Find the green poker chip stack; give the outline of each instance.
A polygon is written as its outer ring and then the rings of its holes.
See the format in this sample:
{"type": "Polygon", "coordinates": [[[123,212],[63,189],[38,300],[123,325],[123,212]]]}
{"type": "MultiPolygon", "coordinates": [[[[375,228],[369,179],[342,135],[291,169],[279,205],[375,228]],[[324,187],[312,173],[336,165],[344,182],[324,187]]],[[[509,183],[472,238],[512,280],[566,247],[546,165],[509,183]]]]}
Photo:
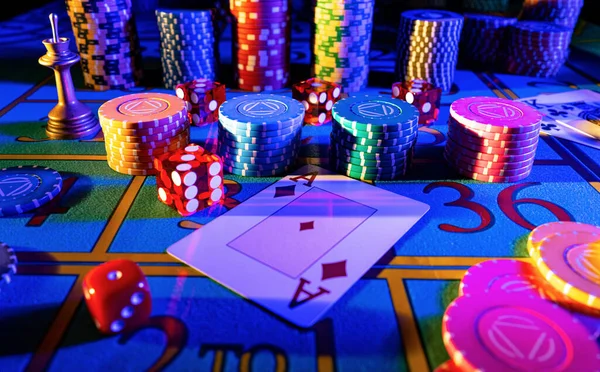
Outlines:
{"type": "Polygon", "coordinates": [[[330,152],[330,162],[332,170],[356,179],[365,180],[392,180],[400,178],[406,175],[410,168],[418,135],[418,123],[419,113],[415,107],[406,102],[379,95],[363,95],[349,97],[339,101],[332,107],[332,126],[330,152]]]}

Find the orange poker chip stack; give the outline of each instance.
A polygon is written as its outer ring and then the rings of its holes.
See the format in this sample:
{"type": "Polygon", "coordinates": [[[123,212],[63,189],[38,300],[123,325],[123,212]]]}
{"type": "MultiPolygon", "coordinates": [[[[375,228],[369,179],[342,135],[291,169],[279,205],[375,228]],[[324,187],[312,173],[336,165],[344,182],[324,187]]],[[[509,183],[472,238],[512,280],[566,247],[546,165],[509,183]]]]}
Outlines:
{"type": "Polygon", "coordinates": [[[156,174],[153,161],[157,156],[186,146],[189,142],[189,126],[185,102],[172,95],[160,93],[137,93],[116,98],[106,102],[99,108],[98,115],[104,135],[108,166],[112,169],[122,174],[135,175],[152,175],[156,174]]]}

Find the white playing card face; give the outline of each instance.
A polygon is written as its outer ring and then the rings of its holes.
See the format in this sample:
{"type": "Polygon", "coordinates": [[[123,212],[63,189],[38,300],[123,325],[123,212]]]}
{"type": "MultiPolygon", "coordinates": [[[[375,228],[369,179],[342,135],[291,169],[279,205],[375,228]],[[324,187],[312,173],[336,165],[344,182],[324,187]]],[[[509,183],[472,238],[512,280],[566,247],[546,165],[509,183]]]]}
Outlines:
{"type": "Polygon", "coordinates": [[[542,125],[542,132],[557,137],[595,148],[600,149],[600,93],[584,89],[552,94],[547,94],[521,99],[519,101],[529,104],[545,115],[542,125]]]}
{"type": "Polygon", "coordinates": [[[325,169],[309,165],[275,183],[235,208],[214,220],[168,248],[168,253],[241,295],[261,305],[297,325],[307,327],[312,325],[428,211],[428,205],[341,175],[333,174],[325,169]]]}
{"type": "Polygon", "coordinates": [[[371,216],[376,210],[322,189],[313,187],[246,232],[230,242],[228,246],[239,251],[292,278],[296,278],[371,216]],[[273,250],[274,241],[278,249],[273,250]]]}

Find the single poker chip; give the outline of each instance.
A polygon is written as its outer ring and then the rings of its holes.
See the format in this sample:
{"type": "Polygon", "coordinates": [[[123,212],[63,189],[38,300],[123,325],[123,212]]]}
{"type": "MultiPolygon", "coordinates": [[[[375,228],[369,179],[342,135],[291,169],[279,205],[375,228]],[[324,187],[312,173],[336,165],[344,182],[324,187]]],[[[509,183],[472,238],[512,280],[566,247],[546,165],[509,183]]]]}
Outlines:
{"type": "Polygon", "coordinates": [[[557,233],[582,232],[596,234],[600,234],[600,226],[591,225],[579,222],[563,221],[556,222],[550,222],[538,226],[531,231],[528,237],[527,244],[528,249],[538,249],[541,242],[546,238],[557,233]]]}
{"type": "Polygon", "coordinates": [[[301,127],[292,126],[278,130],[268,131],[254,131],[246,129],[241,129],[227,126],[227,123],[224,124],[220,122],[219,124],[219,128],[239,137],[244,137],[248,138],[252,137],[259,138],[275,138],[288,135],[292,133],[296,133],[301,127]]]}
{"type": "Polygon", "coordinates": [[[0,282],[10,283],[13,275],[17,274],[17,257],[13,249],[6,244],[0,241],[0,282]]]}
{"type": "Polygon", "coordinates": [[[399,146],[411,143],[417,140],[418,131],[416,131],[412,134],[395,138],[389,139],[368,139],[346,134],[342,131],[335,130],[332,126],[332,135],[337,138],[342,140],[347,143],[352,144],[363,146],[386,147],[395,146],[399,146]]]}
{"type": "Polygon", "coordinates": [[[460,98],[452,103],[450,109],[450,114],[452,118],[464,126],[485,132],[502,133],[523,133],[540,130],[542,114],[530,106],[523,103],[494,97],[467,97],[465,98],[460,98]]]}
{"type": "Polygon", "coordinates": [[[451,117],[450,117],[448,121],[449,130],[453,130],[458,134],[463,134],[468,135],[472,137],[494,141],[520,141],[529,140],[533,138],[539,137],[541,128],[529,132],[514,134],[506,134],[494,132],[487,132],[468,127],[462,125],[451,117]]]}
{"type": "Polygon", "coordinates": [[[305,110],[304,106],[299,102],[289,97],[270,94],[251,94],[232,98],[223,103],[219,108],[219,119],[225,128],[234,128],[242,130],[259,131],[275,131],[290,127],[302,126],[305,110]]]}
{"type": "Polygon", "coordinates": [[[363,139],[374,140],[389,140],[401,137],[407,137],[414,134],[418,131],[418,125],[415,124],[413,127],[406,129],[393,132],[370,132],[351,129],[341,126],[337,121],[333,120],[332,123],[332,131],[343,134],[347,136],[352,136],[363,139]]]}
{"type": "Polygon", "coordinates": [[[599,346],[582,323],[568,312],[557,305],[537,297],[515,296],[500,292],[488,292],[475,295],[468,294],[460,297],[451,303],[444,314],[442,326],[443,342],[451,358],[461,370],[476,371],[491,371],[523,370],[536,371],[565,370],[579,371],[590,370],[590,366],[598,366],[600,362],[600,353],[599,346]],[[515,350],[523,353],[515,355],[515,350]]]}
{"type": "Polygon", "coordinates": [[[573,231],[553,234],[543,239],[536,248],[532,247],[528,249],[529,253],[541,274],[556,290],[564,294],[574,301],[591,309],[600,310],[600,282],[596,273],[595,264],[600,247],[600,234],[580,231],[573,231]]]}
{"type": "MultiPolygon", "coordinates": [[[[583,321],[589,315],[599,317],[600,311],[590,311],[572,300],[564,294],[559,292],[546,281],[540,274],[535,265],[529,262],[509,259],[501,260],[487,260],[469,268],[463,277],[459,286],[459,297],[466,294],[473,295],[488,292],[503,292],[510,295],[516,295],[537,296],[557,304],[577,314],[583,321]]],[[[596,323],[600,326],[600,318],[596,323]]]]}
{"type": "Polygon", "coordinates": [[[332,109],[332,116],[342,127],[354,130],[372,132],[393,132],[401,130],[412,129],[418,123],[419,111],[412,105],[403,101],[380,95],[365,95],[363,96],[354,96],[342,99],[335,103],[332,109]]]}
{"type": "Polygon", "coordinates": [[[187,109],[184,101],[173,95],[162,93],[136,93],[115,98],[108,101],[101,105],[98,111],[100,122],[107,126],[126,129],[145,128],[159,127],[177,122],[187,117],[187,109]]]}
{"type": "Polygon", "coordinates": [[[149,136],[167,133],[171,131],[188,125],[187,118],[169,124],[157,127],[145,128],[131,129],[117,128],[108,126],[104,126],[102,128],[105,133],[108,132],[115,135],[122,136],[132,136],[136,137],[149,136]]]}
{"type": "Polygon", "coordinates": [[[61,176],[57,171],[47,167],[33,166],[20,166],[0,169],[0,217],[16,215],[28,212],[48,203],[58,195],[62,188],[63,181],[61,176]]]}

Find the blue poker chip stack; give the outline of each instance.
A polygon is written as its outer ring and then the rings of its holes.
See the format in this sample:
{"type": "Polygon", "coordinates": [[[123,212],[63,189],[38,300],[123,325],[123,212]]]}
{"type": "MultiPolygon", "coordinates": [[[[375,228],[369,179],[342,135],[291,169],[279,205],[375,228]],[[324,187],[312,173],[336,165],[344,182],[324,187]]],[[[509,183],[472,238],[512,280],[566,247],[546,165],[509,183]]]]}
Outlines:
{"type": "Polygon", "coordinates": [[[524,0],[520,20],[533,20],[551,22],[573,29],[575,26],[579,17],[581,10],[584,4],[584,0],[524,0]]]}
{"type": "Polygon", "coordinates": [[[225,171],[239,176],[258,177],[281,176],[292,170],[295,165],[300,145],[305,109],[300,102],[285,96],[266,94],[254,94],[235,97],[223,103],[219,109],[219,154],[222,158],[225,171]]]}
{"type": "Polygon", "coordinates": [[[488,68],[496,63],[500,60],[504,60],[501,51],[503,51],[507,33],[509,26],[514,24],[518,21],[516,17],[508,17],[496,15],[491,15],[471,13],[466,13],[464,16],[464,24],[460,41],[460,52],[459,56],[462,62],[471,68],[488,68]]]}
{"type": "Polygon", "coordinates": [[[460,38],[463,25],[463,16],[453,12],[441,10],[430,10],[425,9],[404,11],[401,15],[400,25],[397,42],[397,49],[396,74],[399,81],[409,81],[417,79],[425,80],[446,92],[450,90],[453,82],[458,56],[460,38]]]}
{"type": "Polygon", "coordinates": [[[522,21],[510,26],[508,40],[506,47],[507,58],[506,59],[506,68],[507,72],[514,74],[541,77],[554,77],[566,61],[569,54],[569,45],[571,40],[572,32],[570,28],[549,22],[529,21],[522,21]]]}
{"type": "Polygon", "coordinates": [[[172,89],[178,84],[201,78],[215,80],[216,72],[215,52],[216,48],[213,24],[213,15],[211,10],[186,10],[156,9],[156,14],[160,37],[161,62],[163,71],[163,80],[165,88],[172,89]]]}
{"type": "Polygon", "coordinates": [[[332,125],[330,153],[331,169],[341,174],[360,180],[392,180],[405,176],[411,165],[415,146],[417,141],[419,112],[414,106],[404,101],[381,95],[364,95],[346,98],[339,101],[332,108],[332,125]]]}

